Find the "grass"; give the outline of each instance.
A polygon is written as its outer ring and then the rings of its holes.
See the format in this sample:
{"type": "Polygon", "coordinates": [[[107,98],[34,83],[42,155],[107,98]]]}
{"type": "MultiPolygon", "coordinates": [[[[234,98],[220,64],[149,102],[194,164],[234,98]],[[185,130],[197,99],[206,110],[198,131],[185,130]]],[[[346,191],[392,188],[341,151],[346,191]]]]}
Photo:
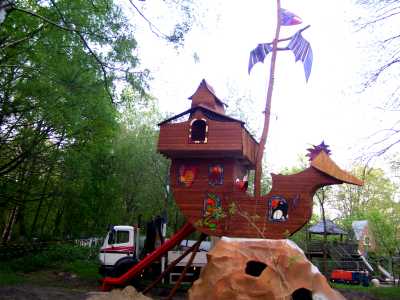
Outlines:
{"type": "Polygon", "coordinates": [[[52,246],[48,249],[39,253],[31,254],[6,261],[1,261],[0,276],[0,286],[18,284],[30,282],[50,281],[57,279],[51,274],[64,274],[62,273],[74,274],[80,279],[94,282],[99,278],[98,269],[99,264],[97,260],[97,249],[94,250],[70,244],[58,244],[52,246]]]}
{"type": "Polygon", "coordinates": [[[396,300],[400,299],[400,287],[374,287],[370,286],[368,287],[364,287],[360,285],[351,285],[332,283],[334,284],[331,284],[333,288],[344,291],[353,291],[362,292],[374,296],[380,300],[396,300]]]}
{"type": "Polygon", "coordinates": [[[67,262],[62,265],[61,268],[62,269],[66,272],[70,272],[75,274],[79,277],[83,279],[96,279],[100,278],[100,276],[98,272],[99,264],[99,263],[92,261],[87,261],[77,260],[75,261],[67,262]]]}
{"type": "Polygon", "coordinates": [[[25,278],[20,274],[15,272],[9,268],[5,266],[4,267],[2,262],[2,267],[0,271],[0,286],[5,285],[13,285],[26,282],[25,281],[25,278]]]}

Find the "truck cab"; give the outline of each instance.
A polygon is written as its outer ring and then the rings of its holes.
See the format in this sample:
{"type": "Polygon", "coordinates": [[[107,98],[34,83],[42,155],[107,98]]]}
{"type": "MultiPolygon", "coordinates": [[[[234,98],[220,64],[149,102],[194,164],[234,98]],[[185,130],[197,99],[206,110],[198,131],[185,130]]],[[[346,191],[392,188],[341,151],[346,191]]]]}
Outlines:
{"type": "MultiPolygon", "coordinates": [[[[114,226],[110,226],[109,230],[100,249],[99,258],[101,264],[98,272],[104,277],[119,277],[125,273],[152,251],[160,241],[154,238],[154,232],[149,234],[150,229],[154,226],[147,227],[147,236],[140,237],[140,230],[137,226],[118,225],[114,226]]],[[[149,279],[156,278],[159,274],[165,270],[165,265],[170,263],[182,255],[187,248],[193,245],[196,241],[188,240],[182,240],[175,251],[168,251],[164,257],[155,261],[142,272],[140,276],[149,279]]],[[[195,256],[191,266],[188,270],[183,282],[191,282],[198,278],[201,269],[207,262],[206,254],[210,247],[210,242],[203,241],[200,246],[198,251],[195,256]]],[[[171,271],[169,281],[175,282],[186,265],[190,255],[183,258],[171,271]]]]}
{"type": "Polygon", "coordinates": [[[120,225],[116,226],[112,226],[108,232],[103,244],[100,249],[99,257],[101,265],[99,271],[102,276],[106,276],[117,277],[123,274],[131,267],[138,262],[139,252],[139,230],[137,227],[124,225],[120,225]]]}

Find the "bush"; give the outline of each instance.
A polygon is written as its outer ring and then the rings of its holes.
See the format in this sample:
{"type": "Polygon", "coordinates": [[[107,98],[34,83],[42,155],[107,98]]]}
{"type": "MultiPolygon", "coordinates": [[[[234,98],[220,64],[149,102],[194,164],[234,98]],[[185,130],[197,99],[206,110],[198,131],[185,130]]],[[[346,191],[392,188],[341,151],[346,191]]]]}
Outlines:
{"type": "Polygon", "coordinates": [[[95,250],[88,248],[78,246],[71,244],[54,244],[47,249],[38,253],[21,257],[14,259],[10,260],[5,263],[12,271],[19,272],[31,272],[40,270],[45,269],[49,269],[59,267],[66,263],[70,263],[74,261],[91,261],[95,264],[94,256],[95,250]]]}

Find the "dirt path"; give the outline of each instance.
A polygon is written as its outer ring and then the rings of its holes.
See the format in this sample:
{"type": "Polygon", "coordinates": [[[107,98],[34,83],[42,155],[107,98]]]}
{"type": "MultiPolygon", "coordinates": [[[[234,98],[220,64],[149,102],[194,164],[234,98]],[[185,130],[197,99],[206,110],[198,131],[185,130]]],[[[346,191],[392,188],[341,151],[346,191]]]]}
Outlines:
{"type": "MultiPolygon", "coordinates": [[[[0,300],[86,300],[94,295],[100,295],[99,282],[95,279],[84,279],[80,278],[74,274],[66,272],[44,271],[37,272],[24,274],[19,274],[22,278],[23,283],[11,285],[0,286],[0,300]]],[[[154,299],[160,299],[168,295],[169,291],[155,288],[149,296],[154,299]]],[[[181,292],[173,299],[181,300],[186,299],[186,293],[181,292]]]]}
{"type": "Polygon", "coordinates": [[[24,284],[12,286],[0,287],[0,299],[3,300],[85,300],[87,297],[87,291],[82,291],[59,287],[52,287],[34,286],[30,284],[24,284]]]}
{"type": "MultiPolygon", "coordinates": [[[[0,287],[0,300],[87,300],[95,295],[99,295],[103,294],[97,289],[91,290],[78,290],[69,288],[61,287],[37,286],[30,284],[21,284],[19,285],[0,287]]],[[[163,298],[160,295],[159,290],[151,295],[147,295],[155,300],[163,298]]],[[[186,299],[186,295],[180,293],[173,299],[180,300],[186,299]]],[[[164,297],[169,293],[164,293],[164,297]]]]}
{"type": "MultiPolygon", "coordinates": [[[[14,285],[0,286],[0,300],[86,300],[92,296],[100,293],[99,290],[99,286],[96,280],[87,280],[81,279],[74,275],[74,274],[62,272],[43,271],[24,275],[26,278],[25,283],[14,285]]],[[[362,292],[346,291],[341,290],[340,292],[345,296],[347,300],[380,300],[372,296],[362,292]]],[[[156,289],[152,291],[152,295],[147,295],[155,299],[161,299],[169,294],[167,290],[156,289]]],[[[186,299],[186,294],[181,292],[173,299],[180,300],[186,299]]]]}

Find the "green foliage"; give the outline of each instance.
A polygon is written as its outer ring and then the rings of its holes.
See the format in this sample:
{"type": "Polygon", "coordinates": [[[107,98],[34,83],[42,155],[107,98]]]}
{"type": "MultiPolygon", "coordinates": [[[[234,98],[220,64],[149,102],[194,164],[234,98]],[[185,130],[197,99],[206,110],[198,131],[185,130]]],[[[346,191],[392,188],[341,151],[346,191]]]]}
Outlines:
{"type": "Polygon", "coordinates": [[[89,280],[98,279],[102,276],[99,273],[99,264],[97,261],[93,260],[72,260],[74,261],[69,261],[62,264],[60,268],[65,272],[69,272],[75,274],[80,278],[89,280]]]}
{"type": "Polygon", "coordinates": [[[2,265],[2,269],[0,271],[0,286],[7,285],[12,285],[24,283],[25,279],[21,274],[18,274],[13,271],[9,268],[4,266],[4,268],[2,265]]]}
{"type": "MultiPolygon", "coordinates": [[[[165,207],[171,215],[176,214],[166,187],[167,183],[168,162],[156,153],[157,124],[162,118],[157,109],[157,102],[146,94],[148,71],[139,69],[135,50],[137,44],[128,21],[120,7],[112,0],[81,1],[81,0],[44,1],[15,1],[14,8],[0,26],[0,228],[4,240],[40,238],[45,239],[80,237],[103,234],[108,224],[135,223],[140,215],[147,219],[161,213],[165,207]]],[[[41,259],[37,258],[32,267],[42,264],[41,259]]]]}
{"type": "Polygon", "coordinates": [[[140,214],[144,220],[148,220],[157,215],[161,215],[165,209],[169,206],[172,199],[167,188],[168,178],[169,162],[156,152],[156,145],[158,138],[158,132],[155,125],[160,122],[162,118],[157,109],[157,102],[151,98],[135,98],[134,94],[132,90],[126,90],[122,93],[126,103],[124,111],[121,114],[121,126],[118,137],[114,140],[113,147],[113,163],[117,185],[120,201],[124,209],[120,213],[121,220],[118,222],[132,223],[136,221],[140,214]]]}
{"type": "Polygon", "coordinates": [[[56,270],[59,272],[69,272],[77,275],[79,278],[91,280],[98,278],[98,266],[97,255],[98,251],[96,251],[96,255],[94,255],[93,249],[78,246],[70,244],[57,244],[42,252],[2,262],[2,268],[0,271],[0,285],[20,284],[27,281],[32,280],[24,276],[28,273],[35,272],[40,272],[50,270],[56,270]]]}
{"type": "Polygon", "coordinates": [[[307,227],[308,226],[304,226],[304,227],[289,237],[288,238],[297,244],[301,249],[305,250],[306,248],[306,242],[308,239],[307,234],[308,236],[307,227]]]}
{"type": "Polygon", "coordinates": [[[85,248],[70,244],[58,244],[50,247],[46,250],[41,252],[30,255],[23,256],[9,261],[4,264],[11,270],[15,272],[21,272],[25,273],[29,272],[38,271],[44,269],[59,267],[65,264],[95,260],[91,253],[90,248],[85,248]]]}
{"type": "Polygon", "coordinates": [[[356,167],[353,172],[355,176],[362,179],[364,181],[364,185],[360,187],[352,185],[341,185],[336,195],[335,205],[346,217],[367,211],[370,208],[378,208],[387,212],[392,209],[392,205],[397,188],[393,182],[387,177],[382,169],[377,169],[360,167],[356,167]]]}
{"type": "Polygon", "coordinates": [[[353,291],[365,293],[365,294],[374,296],[375,297],[380,300],[389,300],[398,299],[400,296],[400,288],[398,287],[371,287],[373,286],[368,287],[364,287],[360,285],[350,285],[331,283],[332,287],[339,290],[340,291],[353,291]]]}
{"type": "Polygon", "coordinates": [[[400,209],[399,204],[395,200],[395,194],[397,190],[397,186],[386,176],[383,170],[379,169],[370,169],[359,167],[355,167],[354,174],[358,177],[364,180],[364,186],[359,187],[348,185],[341,185],[330,198],[329,205],[342,213],[341,220],[342,224],[346,227],[349,232],[352,232],[351,223],[356,220],[368,220],[377,244],[377,253],[380,255],[393,255],[400,247],[399,237],[400,221],[400,209]]]}

